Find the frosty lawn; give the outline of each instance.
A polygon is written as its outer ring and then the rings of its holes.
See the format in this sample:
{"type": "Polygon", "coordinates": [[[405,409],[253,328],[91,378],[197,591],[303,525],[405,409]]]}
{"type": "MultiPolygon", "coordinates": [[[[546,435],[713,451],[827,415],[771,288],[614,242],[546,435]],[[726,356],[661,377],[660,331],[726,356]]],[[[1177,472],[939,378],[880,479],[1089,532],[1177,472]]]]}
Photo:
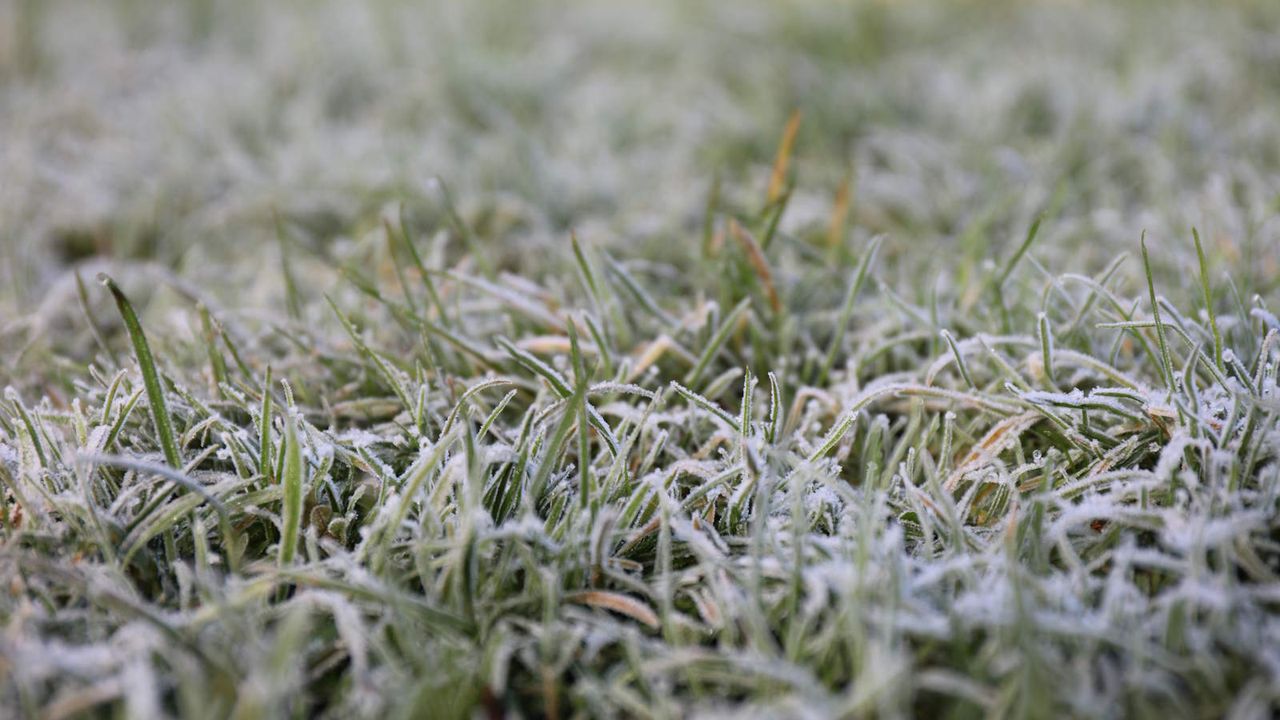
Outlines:
{"type": "Polygon", "coordinates": [[[13,2],[0,9],[0,427],[0,706],[17,716],[222,717],[1268,717],[1280,704],[1280,5],[1271,2],[1193,3],[648,3],[195,3],[163,10],[124,0],[105,4],[13,2]]]}

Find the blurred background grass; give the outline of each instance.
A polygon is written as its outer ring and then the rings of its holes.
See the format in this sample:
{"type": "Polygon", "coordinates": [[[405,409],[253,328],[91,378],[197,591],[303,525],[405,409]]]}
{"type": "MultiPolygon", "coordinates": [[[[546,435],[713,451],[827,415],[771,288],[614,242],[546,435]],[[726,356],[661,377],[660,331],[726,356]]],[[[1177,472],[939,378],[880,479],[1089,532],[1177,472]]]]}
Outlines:
{"type": "Polygon", "coordinates": [[[303,280],[319,293],[339,280],[324,272],[401,201],[425,231],[444,226],[441,181],[498,266],[540,277],[569,267],[565,240],[571,226],[590,242],[658,260],[679,260],[697,246],[708,187],[721,176],[726,208],[757,206],[785,119],[796,109],[803,115],[794,164],[798,184],[782,228],[797,235],[824,233],[841,181],[852,187],[851,243],[884,232],[893,238],[886,275],[903,294],[923,298],[938,284],[962,286],[980,264],[1018,240],[1035,214],[1049,214],[1038,255],[1055,272],[1098,270],[1147,230],[1156,248],[1177,245],[1177,255],[1155,252],[1156,271],[1175,280],[1184,269],[1190,224],[1199,225],[1214,262],[1227,263],[1244,295],[1275,288],[1280,172],[1280,6],[1273,2],[817,2],[425,2],[76,2],[3,0],[0,13],[0,328],[11,344],[75,344],[55,331],[76,317],[74,271],[141,272],[233,309],[277,307],[283,302],[276,215],[301,259],[325,257],[303,280]]]}

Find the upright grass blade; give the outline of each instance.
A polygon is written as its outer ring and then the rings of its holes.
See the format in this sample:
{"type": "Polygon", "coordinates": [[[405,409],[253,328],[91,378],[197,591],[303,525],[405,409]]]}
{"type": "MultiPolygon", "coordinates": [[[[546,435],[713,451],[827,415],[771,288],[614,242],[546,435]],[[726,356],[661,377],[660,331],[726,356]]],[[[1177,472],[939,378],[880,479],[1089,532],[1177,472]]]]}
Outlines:
{"type": "Polygon", "coordinates": [[[770,177],[766,199],[767,203],[774,203],[781,196],[787,181],[788,170],[801,120],[801,112],[797,109],[792,112],[785,126],[781,140],[778,147],[770,177]]]}
{"type": "Polygon", "coordinates": [[[213,322],[207,307],[202,302],[198,307],[201,323],[201,336],[206,346],[206,350],[210,365],[210,370],[212,378],[212,386],[214,393],[221,395],[221,386],[228,381],[229,377],[225,359],[217,346],[217,333],[214,327],[213,322]]]}
{"type": "Polygon", "coordinates": [[[750,304],[750,298],[744,298],[725,316],[720,325],[706,344],[696,364],[686,375],[683,382],[686,386],[695,387],[705,371],[737,325],[740,317],[746,311],[750,304]]]}
{"type": "Polygon", "coordinates": [[[182,465],[162,385],[149,344],[136,314],[130,302],[113,280],[105,274],[99,274],[98,279],[112,294],[130,337],[143,378],[155,430],[168,466],[181,472],[182,465]]]}
{"type": "Polygon", "coordinates": [[[1033,222],[1028,231],[1022,243],[1016,251],[1010,258],[1001,272],[996,281],[996,286],[1003,286],[1006,282],[1020,261],[1030,248],[1034,242],[1038,234],[1042,219],[1041,217],[1037,217],[1033,222]]]}
{"type": "Polygon", "coordinates": [[[952,354],[958,370],[968,387],[972,390],[977,390],[977,386],[973,379],[963,355],[952,333],[949,330],[943,329],[940,334],[946,342],[952,354]]]}
{"type": "Polygon", "coordinates": [[[731,219],[729,223],[729,234],[737,240],[743,251],[747,262],[764,293],[772,311],[776,315],[782,313],[782,303],[767,259],[760,245],[751,234],[736,221],[731,219]]]}
{"type": "Polygon", "coordinates": [[[265,377],[262,390],[262,400],[258,418],[259,446],[259,472],[268,486],[275,481],[274,470],[275,459],[272,432],[273,397],[272,390],[272,367],[268,365],[265,372],[265,377]]]}
{"type": "Polygon", "coordinates": [[[750,436],[753,413],[753,393],[756,380],[752,374],[750,368],[747,368],[744,373],[743,385],[739,421],[739,426],[744,437],[750,436]]]}
{"type": "Polygon", "coordinates": [[[600,290],[593,270],[590,263],[585,255],[575,232],[571,232],[570,237],[572,250],[584,283],[591,295],[593,301],[598,304],[600,300],[600,290]]]}
{"type": "Polygon", "coordinates": [[[410,315],[415,318],[421,318],[421,312],[416,298],[407,279],[403,262],[396,251],[397,241],[401,236],[392,226],[390,219],[384,218],[383,225],[387,250],[410,315]]]}
{"type": "Polygon", "coordinates": [[[443,303],[437,291],[431,274],[425,265],[410,233],[410,225],[403,202],[399,210],[400,229],[399,236],[403,244],[419,273],[419,278],[423,284],[433,305],[436,309],[439,321],[447,326],[449,323],[443,303]]]}
{"type": "Polygon", "coordinates": [[[1041,360],[1045,376],[1050,386],[1056,386],[1053,362],[1053,335],[1046,312],[1039,312],[1037,318],[1037,327],[1041,348],[1041,360]]]}
{"type": "Polygon", "coordinates": [[[855,305],[858,294],[878,253],[884,236],[877,236],[871,240],[848,286],[834,329],[833,335],[816,382],[819,386],[824,383],[833,367],[837,356],[842,346],[855,305]]]}
{"type": "Polygon", "coordinates": [[[762,250],[768,250],[776,236],[781,220],[787,209],[793,194],[793,188],[789,185],[774,202],[769,205],[762,214],[758,227],[760,234],[759,245],[762,250]]]}
{"type": "Polygon", "coordinates": [[[282,499],[281,536],[277,559],[279,566],[286,567],[292,564],[297,548],[303,508],[303,468],[296,421],[291,408],[286,418],[283,473],[281,478],[283,495],[282,499]]]}
{"type": "Polygon", "coordinates": [[[575,323],[571,319],[567,324],[571,348],[571,362],[574,372],[575,386],[573,396],[575,403],[571,408],[566,408],[566,413],[572,412],[577,414],[578,439],[579,501],[582,508],[590,508],[593,491],[594,479],[591,467],[590,442],[591,419],[589,413],[589,405],[587,399],[587,387],[590,381],[579,345],[575,323]]]}
{"type": "Polygon", "coordinates": [[[1192,226],[1192,232],[1198,260],[1202,293],[1214,343],[1214,361],[1220,373],[1226,372],[1223,355],[1223,341],[1217,322],[1208,272],[1208,266],[1197,229],[1192,226]]]}
{"type": "Polygon", "coordinates": [[[1160,353],[1160,368],[1163,379],[1169,392],[1172,393],[1174,388],[1174,374],[1173,365],[1167,343],[1164,327],[1161,318],[1159,306],[1154,287],[1154,277],[1151,268],[1149,254],[1144,231],[1140,241],[1149,297],[1160,353]]]}
{"type": "Polygon", "coordinates": [[[784,420],[782,406],[783,401],[781,388],[775,372],[771,370],[767,374],[770,386],[770,392],[769,407],[766,422],[765,436],[768,443],[774,443],[777,439],[780,426],[784,420]]]}
{"type": "Polygon", "coordinates": [[[1004,297],[1004,286],[1023,256],[1027,253],[1037,236],[1042,219],[1038,216],[1029,229],[1022,243],[1006,263],[1002,271],[992,281],[990,287],[1002,321],[1002,332],[1009,334],[1012,330],[1012,321],[1004,297]]]}
{"type": "Polygon", "coordinates": [[[46,468],[50,465],[44,449],[44,444],[34,422],[22,402],[16,390],[11,387],[6,389],[5,396],[12,404],[26,430],[38,459],[41,468],[46,468]]]}

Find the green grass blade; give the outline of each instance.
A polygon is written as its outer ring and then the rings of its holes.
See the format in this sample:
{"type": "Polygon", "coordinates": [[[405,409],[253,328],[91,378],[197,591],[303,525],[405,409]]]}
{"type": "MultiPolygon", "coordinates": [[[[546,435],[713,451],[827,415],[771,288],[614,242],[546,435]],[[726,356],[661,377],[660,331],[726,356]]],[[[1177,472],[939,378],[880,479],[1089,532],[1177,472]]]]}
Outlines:
{"type": "Polygon", "coordinates": [[[101,274],[98,279],[112,293],[135,350],[135,355],[142,374],[155,430],[165,458],[171,469],[182,470],[182,464],[160,377],[147,339],[133,307],[123,292],[109,276],[101,274]]]}
{"type": "Polygon", "coordinates": [[[743,313],[749,308],[752,300],[748,297],[740,301],[723,319],[712,336],[707,343],[693,368],[688,372],[683,380],[684,384],[691,387],[696,387],[699,380],[716,355],[732,333],[743,313]]]}
{"type": "Polygon", "coordinates": [[[1037,217],[1033,222],[1028,231],[1023,241],[1014,254],[1010,258],[997,278],[995,283],[998,288],[1004,285],[1020,261],[1030,248],[1034,242],[1038,234],[1041,225],[1042,217],[1037,217]]]}
{"type": "Polygon", "coordinates": [[[1172,393],[1174,386],[1174,376],[1173,365],[1166,338],[1164,326],[1161,320],[1159,305],[1154,287],[1154,277],[1151,267],[1148,249],[1144,231],[1140,241],[1149,297],[1160,353],[1160,369],[1167,389],[1172,393]]]}
{"type": "Polygon", "coordinates": [[[1192,231],[1199,267],[1202,293],[1214,343],[1214,360],[1218,370],[1222,373],[1226,372],[1223,356],[1223,340],[1220,332],[1214,307],[1212,292],[1208,273],[1209,269],[1197,229],[1193,227],[1192,231]]]}
{"type": "Polygon", "coordinates": [[[849,284],[837,319],[832,338],[816,381],[818,385],[825,383],[840,351],[855,307],[857,296],[866,279],[883,241],[883,236],[877,236],[871,240],[849,284]]]}
{"type": "Polygon", "coordinates": [[[296,420],[291,409],[285,423],[284,463],[281,481],[283,491],[281,525],[281,535],[277,563],[280,567],[287,567],[293,563],[299,539],[303,508],[304,474],[296,420]]]}

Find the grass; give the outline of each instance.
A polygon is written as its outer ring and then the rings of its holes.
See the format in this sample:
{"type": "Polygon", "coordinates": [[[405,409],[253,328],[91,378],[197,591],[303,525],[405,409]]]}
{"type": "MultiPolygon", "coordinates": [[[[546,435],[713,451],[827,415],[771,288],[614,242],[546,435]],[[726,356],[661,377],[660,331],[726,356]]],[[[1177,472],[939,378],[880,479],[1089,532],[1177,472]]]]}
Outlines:
{"type": "Polygon", "coordinates": [[[387,0],[360,8],[212,5],[156,14],[137,5],[20,4],[4,9],[36,32],[0,46],[0,168],[9,180],[0,196],[0,375],[8,386],[0,406],[0,705],[17,716],[348,717],[1267,717],[1280,707],[1280,324],[1277,320],[1280,95],[1272,4],[883,4],[575,6],[412,6],[387,0]]]}

